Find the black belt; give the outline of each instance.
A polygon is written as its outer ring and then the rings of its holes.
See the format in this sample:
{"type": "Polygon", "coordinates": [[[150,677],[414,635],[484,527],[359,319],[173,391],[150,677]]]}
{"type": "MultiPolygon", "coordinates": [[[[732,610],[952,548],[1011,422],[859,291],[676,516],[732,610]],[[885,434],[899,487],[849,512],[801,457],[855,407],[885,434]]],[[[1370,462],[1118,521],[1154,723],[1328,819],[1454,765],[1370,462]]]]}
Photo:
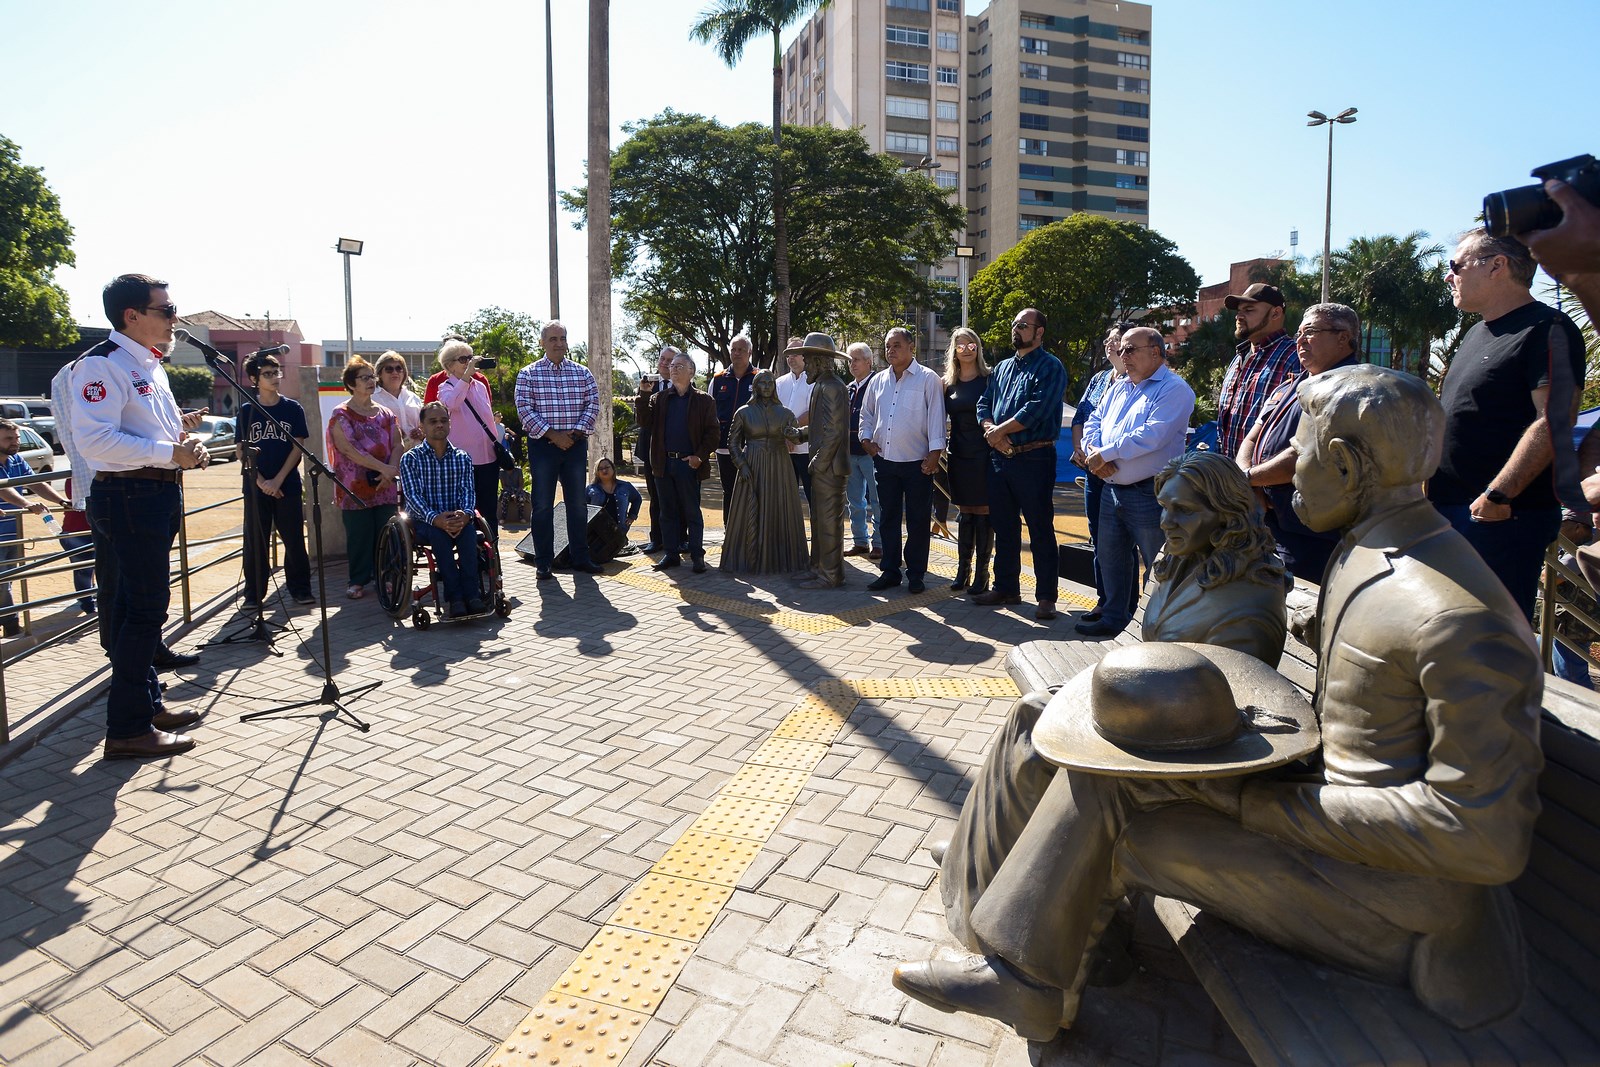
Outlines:
{"type": "Polygon", "coordinates": [[[123,471],[104,471],[96,472],[93,481],[98,482],[114,479],[131,479],[150,480],[177,483],[180,479],[180,471],[175,468],[147,467],[123,471]]]}
{"type": "Polygon", "coordinates": [[[1149,488],[1154,489],[1154,476],[1152,476],[1137,482],[1131,483],[1121,483],[1107,482],[1117,488],[1126,489],[1136,489],[1149,488]]]}
{"type": "Polygon", "coordinates": [[[669,459],[675,459],[686,460],[698,453],[684,453],[667,451],[664,456],[669,459]]]}

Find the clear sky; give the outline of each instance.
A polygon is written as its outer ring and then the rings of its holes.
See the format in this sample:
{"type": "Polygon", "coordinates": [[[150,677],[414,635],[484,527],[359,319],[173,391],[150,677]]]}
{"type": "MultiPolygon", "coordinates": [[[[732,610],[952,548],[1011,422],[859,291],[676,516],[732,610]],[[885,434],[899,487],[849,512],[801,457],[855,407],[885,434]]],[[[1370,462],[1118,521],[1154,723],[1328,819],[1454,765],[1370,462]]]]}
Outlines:
{"type": "MultiPolygon", "coordinates": [[[[431,339],[490,303],[548,317],[542,4],[534,0],[466,0],[449,6],[408,0],[286,0],[254,5],[192,0],[133,6],[99,0],[0,0],[6,66],[0,132],[20,144],[25,163],[42,166],[75,229],[78,267],[60,272],[79,322],[100,323],[99,288],[114,274],[135,269],[168,278],[181,309],[297,318],[310,341],[343,336],[342,267],[332,244],[343,235],[368,242],[354,269],[355,334],[370,339],[431,339]]],[[[1302,255],[1321,249],[1326,130],[1305,128],[1305,111],[1359,107],[1358,122],[1335,133],[1334,247],[1354,236],[1425,229],[1444,242],[1470,224],[1484,192],[1525,183],[1531,166],[1599,149],[1600,0],[1355,0],[1237,4],[1218,0],[1154,0],[1151,224],[1173,240],[1207,282],[1225,279],[1229,262],[1288,250],[1290,228],[1299,227],[1302,255]]],[[[686,34],[705,0],[612,0],[612,146],[623,123],[673,108],[739,121],[770,119],[770,47],[758,44],[734,72],[686,34]]],[[[585,153],[587,2],[555,0],[557,186],[580,184],[585,153]]],[[[575,341],[587,335],[583,236],[563,210],[560,227],[563,313],[575,341]]]]}

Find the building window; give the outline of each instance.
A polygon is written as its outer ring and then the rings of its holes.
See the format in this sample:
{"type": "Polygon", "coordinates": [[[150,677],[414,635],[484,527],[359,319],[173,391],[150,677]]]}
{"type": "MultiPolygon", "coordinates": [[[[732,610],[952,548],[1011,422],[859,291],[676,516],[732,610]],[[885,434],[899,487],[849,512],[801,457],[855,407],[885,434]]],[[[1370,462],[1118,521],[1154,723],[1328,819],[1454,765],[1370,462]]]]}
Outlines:
{"type": "Polygon", "coordinates": [[[961,9],[960,0],[938,0],[937,9],[942,12],[946,12],[960,14],[961,9]]]}
{"type": "Polygon", "coordinates": [[[1148,79],[1137,78],[1118,75],[1116,83],[1116,90],[1122,92],[1147,94],[1151,91],[1148,79]]]}
{"type": "Polygon", "coordinates": [[[1124,68],[1146,70],[1150,69],[1150,56],[1142,54],[1123,53],[1116,53],[1116,65],[1124,68]]]}
{"type": "MultiPolygon", "coordinates": [[[[978,167],[979,170],[984,170],[989,168],[993,161],[987,158],[979,162],[978,167]]],[[[984,191],[981,188],[980,191],[984,191]]]]}
{"type": "Polygon", "coordinates": [[[1130,101],[1118,101],[1118,114],[1133,117],[1148,118],[1150,114],[1150,107],[1146,103],[1130,101]]]}
{"type": "Polygon", "coordinates": [[[886,114],[889,116],[924,120],[928,118],[928,103],[927,99],[909,98],[901,96],[889,95],[886,99],[886,114]]]}
{"type": "Polygon", "coordinates": [[[1021,53],[1030,54],[1049,55],[1049,43],[1042,39],[1024,36],[1019,39],[1021,53]]]}
{"type": "Polygon", "coordinates": [[[929,32],[926,28],[922,28],[888,25],[886,29],[886,43],[925,48],[929,46],[929,32]]]}
{"type": "Polygon", "coordinates": [[[959,51],[959,36],[956,32],[940,31],[936,35],[937,48],[944,51],[959,51]]]}
{"type": "Polygon", "coordinates": [[[1149,128],[1124,125],[1118,125],[1116,135],[1117,139],[1129,141],[1149,142],[1149,128]]]}
{"type": "Polygon", "coordinates": [[[937,101],[936,106],[936,117],[940,120],[955,121],[959,120],[959,106],[956,102],[948,101],[937,101]]]}
{"type": "Polygon", "coordinates": [[[992,120],[992,112],[984,112],[978,120],[978,124],[982,125],[990,123],[992,120]]]}
{"type": "Polygon", "coordinates": [[[1019,63],[1019,74],[1021,78],[1035,80],[1048,80],[1048,69],[1044,64],[1026,63],[1019,63]]]}
{"type": "Polygon", "coordinates": [[[1116,174],[1115,179],[1115,187],[1126,189],[1148,189],[1148,176],[1144,175],[1124,174],[1116,174]]]}
{"type": "Polygon", "coordinates": [[[992,135],[986,133],[977,143],[977,147],[988,147],[992,142],[992,135]]]}
{"type": "Polygon", "coordinates": [[[1053,205],[1054,194],[1050,191],[1027,188],[1019,188],[1019,203],[1026,205],[1034,204],[1053,205]]]}
{"type": "Polygon", "coordinates": [[[1148,45],[1149,37],[1147,32],[1135,29],[1119,28],[1117,34],[1117,41],[1124,43],[1130,43],[1148,45]]]}
{"type": "Polygon", "coordinates": [[[1019,164],[1019,176],[1049,179],[1053,180],[1055,176],[1055,168],[1048,166],[1029,164],[1019,164]]]}
{"type": "Polygon", "coordinates": [[[1048,141],[1042,139],[1020,138],[1020,154],[1027,155],[1037,155],[1041,156],[1048,155],[1048,141]]]}
{"type": "Polygon", "coordinates": [[[1024,129],[1043,130],[1049,130],[1049,117],[1041,114],[1022,112],[1019,116],[1019,126],[1024,129]]]}
{"type": "Polygon", "coordinates": [[[887,0],[887,6],[890,8],[896,8],[908,10],[925,12],[929,11],[929,5],[928,0],[887,0]]]}
{"type": "Polygon", "coordinates": [[[938,84],[945,85],[959,85],[959,70],[955,67],[939,66],[937,72],[938,84]]]}
{"type": "Polygon", "coordinates": [[[958,154],[960,146],[958,137],[938,136],[936,139],[936,147],[938,152],[944,154],[958,154]]]}
{"type": "Polygon", "coordinates": [[[1140,200],[1128,200],[1118,199],[1115,203],[1115,213],[1147,214],[1147,202],[1140,200]]]}
{"type": "Polygon", "coordinates": [[[1020,26],[1024,29],[1038,29],[1042,30],[1050,28],[1048,18],[1040,16],[1024,14],[1020,16],[1020,26]]]}
{"type": "Polygon", "coordinates": [[[885,137],[885,151],[909,154],[927,155],[928,141],[927,135],[895,132],[886,132],[885,137]]]}
{"type": "Polygon", "coordinates": [[[959,178],[956,173],[942,170],[934,172],[935,181],[940,188],[952,189],[957,188],[959,184],[959,178]]]}
{"type": "Polygon", "coordinates": [[[1116,155],[1115,162],[1119,165],[1141,167],[1147,168],[1149,164],[1149,151],[1138,150],[1116,149],[1116,155]]]}
{"type": "Polygon", "coordinates": [[[1023,87],[1020,91],[1020,103],[1027,105],[1049,106],[1050,96],[1048,91],[1023,87]]]}
{"type": "Polygon", "coordinates": [[[1048,216],[1022,215],[1019,218],[1019,233],[1026,233],[1045,225],[1052,221],[1048,216]]]}
{"type": "Polygon", "coordinates": [[[924,84],[929,83],[929,66],[925,64],[910,63],[896,60],[887,60],[886,65],[886,78],[890,80],[924,84]]]}

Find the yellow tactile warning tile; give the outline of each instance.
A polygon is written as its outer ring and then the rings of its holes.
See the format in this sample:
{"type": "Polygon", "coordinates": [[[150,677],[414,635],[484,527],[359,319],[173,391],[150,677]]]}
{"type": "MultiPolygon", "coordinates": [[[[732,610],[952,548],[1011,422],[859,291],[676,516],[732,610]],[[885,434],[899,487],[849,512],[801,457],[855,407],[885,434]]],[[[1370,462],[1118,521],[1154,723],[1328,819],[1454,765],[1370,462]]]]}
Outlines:
{"type": "Polygon", "coordinates": [[[626,1055],[729,898],[737,882],[782,821],[812,773],[863,698],[913,698],[1014,697],[1018,690],[1008,678],[912,678],[908,679],[828,679],[806,695],[626,897],[545,997],[490,1057],[487,1067],[590,1067],[618,1063],[626,1055]]]}

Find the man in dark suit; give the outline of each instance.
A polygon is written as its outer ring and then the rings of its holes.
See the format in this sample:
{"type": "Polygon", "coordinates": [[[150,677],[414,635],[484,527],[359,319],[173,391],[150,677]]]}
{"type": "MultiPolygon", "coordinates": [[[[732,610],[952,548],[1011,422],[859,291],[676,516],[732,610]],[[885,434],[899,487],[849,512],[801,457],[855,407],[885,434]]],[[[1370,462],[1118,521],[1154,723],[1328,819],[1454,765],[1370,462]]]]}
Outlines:
{"type": "Polygon", "coordinates": [[[685,550],[691,556],[693,573],[706,573],[703,542],[704,522],[700,504],[700,485],[711,476],[711,458],[719,439],[719,427],[713,398],[693,386],[694,367],[688,356],[679,353],[674,356],[670,365],[670,387],[650,394],[645,403],[650,429],[650,464],[661,499],[661,524],[665,555],[652,569],[663,571],[680,566],[685,550]]]}

